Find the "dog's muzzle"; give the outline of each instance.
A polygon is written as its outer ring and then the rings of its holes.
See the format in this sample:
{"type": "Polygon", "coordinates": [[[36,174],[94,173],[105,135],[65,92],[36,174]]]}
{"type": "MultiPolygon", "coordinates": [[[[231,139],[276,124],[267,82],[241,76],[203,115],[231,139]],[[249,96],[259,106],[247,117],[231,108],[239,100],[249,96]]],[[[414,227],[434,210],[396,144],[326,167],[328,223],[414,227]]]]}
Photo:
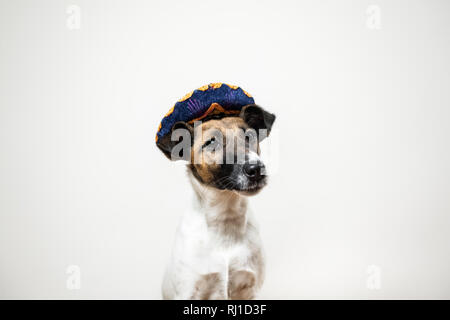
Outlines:
{"type": "Polygon", "coordinates": [[[263,176],[265,172],[265,167],[263,163],[259,161],[255,163],[248,162],[243,165],[243,171],[245,175],[248,179],[252,181],[256,181],[260,180],[263,176]]]}

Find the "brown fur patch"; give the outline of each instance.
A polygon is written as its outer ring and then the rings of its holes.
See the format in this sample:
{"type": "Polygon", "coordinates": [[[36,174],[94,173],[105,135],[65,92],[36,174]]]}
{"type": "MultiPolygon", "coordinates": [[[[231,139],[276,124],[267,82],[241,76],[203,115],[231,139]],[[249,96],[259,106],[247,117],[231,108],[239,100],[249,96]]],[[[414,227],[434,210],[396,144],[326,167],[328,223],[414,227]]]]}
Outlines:
{"type": "Polygon", "coordinates": [[[253,299],[255,295],[256,283],[256,278],[253,272],[242,270],[232,271],[229,274],[228,295],[229,299],[236,300],[248,300],[253,299]]]}
{"type": "Polygon", "coordinates": [[[190,299],[197,300],[217,300],[226,298],[225,293],[223,282],[220,273],[212,273],[203,275],[196,283],[194,291],[190,299]]]}

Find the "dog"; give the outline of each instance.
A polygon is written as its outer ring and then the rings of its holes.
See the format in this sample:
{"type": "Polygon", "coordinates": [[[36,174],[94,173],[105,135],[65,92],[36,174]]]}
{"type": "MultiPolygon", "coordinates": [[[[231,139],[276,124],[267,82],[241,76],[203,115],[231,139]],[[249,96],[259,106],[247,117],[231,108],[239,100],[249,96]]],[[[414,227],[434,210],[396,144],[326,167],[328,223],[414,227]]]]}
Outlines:
{"type": "Polygon", "coordinates": [[[255,220],[248,206],[247,197],[258,193],[267,183],[264,164],[260,157],[259,142],[269,135],[276,116],[257,105],[243,106],[239,114],[233,115],[214,113],[203,119],[200,123],[178,122],[173,125],[171,135],[159,140],[156,145],[170,160],[174,158],[188,160],[187,173],[194,192],[194,200],[191,208],[185,212],[178,227],[171,257],[165,273],[162,288],[163,299],[253,299],[263,284],[265,269],[264,259],[261,241],[255,220]],[[180,129],[188,133],[183,139],[187,147],[174,155],[174,150],[181,140],[172,141],[174,131],[180,129]],[[250,146],[252,138],[254,143],[250,146]]]}

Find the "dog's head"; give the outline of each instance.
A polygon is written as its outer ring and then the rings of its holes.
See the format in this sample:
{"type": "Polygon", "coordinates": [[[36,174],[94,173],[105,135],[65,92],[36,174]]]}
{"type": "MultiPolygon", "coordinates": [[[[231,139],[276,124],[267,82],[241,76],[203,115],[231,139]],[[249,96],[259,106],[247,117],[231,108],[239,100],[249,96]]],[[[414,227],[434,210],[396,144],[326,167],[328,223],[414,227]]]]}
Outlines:
{"type": "Polygon", "coordinates": [[[276,116],[255,105],[248,105],[243,107],[239,115],[229,116],[222,114],[213,114],[195,123],[178,122],[173,125],[171,133],[158,140],[157,145],[164,154],[171,160],[183,159],[189,161],[189,168],[194,176],[201,184],[223,190],[233,190],[248,195],[255,194],[263,188],[267,181],[265,166],[260,157],[259,142],[269,135],[276,116]]]}

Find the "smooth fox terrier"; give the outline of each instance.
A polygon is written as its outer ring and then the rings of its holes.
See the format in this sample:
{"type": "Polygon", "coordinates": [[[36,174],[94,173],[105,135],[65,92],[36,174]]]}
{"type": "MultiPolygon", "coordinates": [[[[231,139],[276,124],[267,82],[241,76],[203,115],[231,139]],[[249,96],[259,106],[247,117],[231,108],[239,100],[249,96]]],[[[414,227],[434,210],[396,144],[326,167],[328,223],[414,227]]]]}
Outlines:
{"type": "Polygon", "coordinates": [[[189,179],[195,194],[193,205],[183,216],[177,230],[174,247],[163,281],[162,291],[164,299],[253,299],[263,283],[265,266],[259,233],[253,216],[248,208],[247,197],[258,193],[267,183],[264,164],[260,158],[259,142],[269,134],[275,119],[274,115],[253,104],[244,106],[237,115],[212,114],[194,125],[184,122],[178,122],[173,125],[171,134],[157,142],[157,145],[169,159],[182,158],[189,161],[187,166],[189,179]],[[176,128],[188,133],[186,149],[174,152],[179,141],[173,135],[176,128]],[[257,143],[251,147],[252,136],[257,143]]]}

